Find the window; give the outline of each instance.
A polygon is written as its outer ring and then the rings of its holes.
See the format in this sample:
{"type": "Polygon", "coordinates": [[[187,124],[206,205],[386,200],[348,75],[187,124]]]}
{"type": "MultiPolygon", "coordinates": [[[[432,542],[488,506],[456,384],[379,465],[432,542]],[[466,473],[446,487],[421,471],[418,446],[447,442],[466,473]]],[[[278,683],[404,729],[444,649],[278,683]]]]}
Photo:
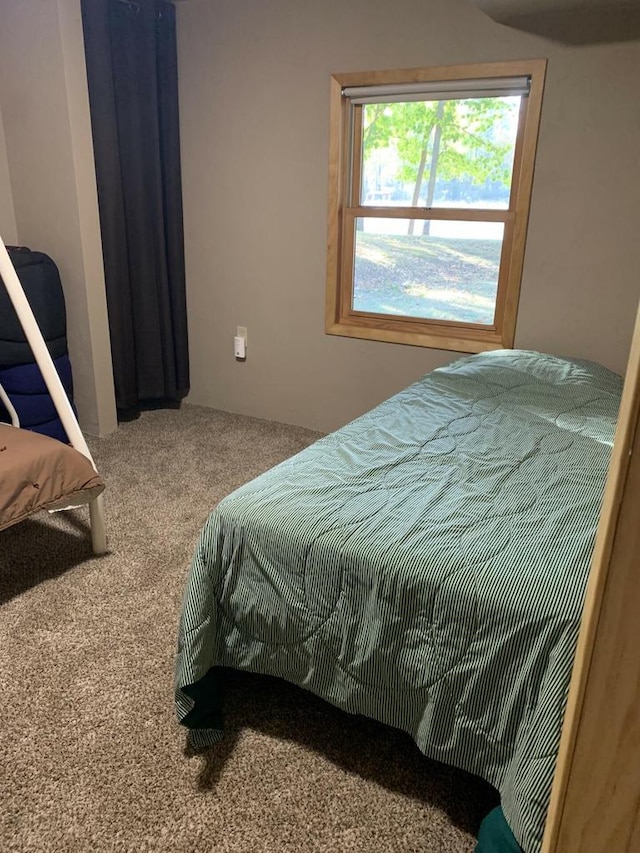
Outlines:
{"type": "Polygon", "coordinates": [[[470,352],[513,346],[546,60],[338,75],[332,76],[326,333],[470,352]]]}

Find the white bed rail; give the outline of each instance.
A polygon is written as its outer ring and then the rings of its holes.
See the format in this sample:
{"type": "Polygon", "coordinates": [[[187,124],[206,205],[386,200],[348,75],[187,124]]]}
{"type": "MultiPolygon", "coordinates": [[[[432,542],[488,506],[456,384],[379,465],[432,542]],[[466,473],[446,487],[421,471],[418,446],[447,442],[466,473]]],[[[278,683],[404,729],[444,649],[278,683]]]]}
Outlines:
{"type": "Polygon", "coordinates": [[[19,417],[16,410],[1,384],[0,385],[0,399],[10,416],[12,425],[18,429],[20,426],[19,417]]]}
{"type": "MultiPolygon", "coordinates": [[[[4,240],[0,236],[0,274],[29,344],[32,350],[60,419],[72,446],[89,459],[93,467],[97,471],[95,464],[45,342],[41,332],[5,246],[4,240]]],[[[92,543],[94,554],[102,554],[106,552],[106,531],[104,513],[103,495],[100,495],[89,503],[92,543]]],[[[13,406],[7,408],[11,414],[13,406]]]]}

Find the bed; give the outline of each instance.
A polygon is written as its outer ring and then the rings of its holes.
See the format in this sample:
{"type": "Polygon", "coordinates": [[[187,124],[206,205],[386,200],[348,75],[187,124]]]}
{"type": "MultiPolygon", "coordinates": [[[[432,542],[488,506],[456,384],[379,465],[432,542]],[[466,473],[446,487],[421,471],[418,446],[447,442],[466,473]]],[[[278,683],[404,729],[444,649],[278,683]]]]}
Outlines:
{"type": "Polygon", "coordinates": [[[540,847],[585,590],[622,387],[622,379],[598,364],[521,350],[476,354],[434,371],[368,413],[230,494],[213,509],[200,535],[186,584],[179,629],[175,681],[176,713],[195,747],[213,744],[223,737],[219,668],[227,667],[283,677],[351,713],[363,714],[408,732],[425,755],[481,776],[497,788],[511,837],[528,853],[536,853],[540,847]]]}

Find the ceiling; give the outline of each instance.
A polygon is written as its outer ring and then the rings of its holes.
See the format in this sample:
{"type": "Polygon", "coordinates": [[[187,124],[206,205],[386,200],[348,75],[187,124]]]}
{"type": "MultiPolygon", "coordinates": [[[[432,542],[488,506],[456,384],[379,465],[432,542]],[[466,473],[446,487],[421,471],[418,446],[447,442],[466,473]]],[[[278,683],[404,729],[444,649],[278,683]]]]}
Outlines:
{"type": "Polygon", "coordinates": [[[581,45],[620,42],[640,39],[640,0],[468,0],[497,22],[511,27],[538,35],[566,44],[581,45]]]}
{"type": "MultiPolygon", "coordinates": [[[[467,0],[498,23],[522,31],[541,36],[553,41],[568,45],[589,45],[640,40],[640,0],[467,0]]],[[[170,0],[175,3],[182,0],[170,0]]]]}

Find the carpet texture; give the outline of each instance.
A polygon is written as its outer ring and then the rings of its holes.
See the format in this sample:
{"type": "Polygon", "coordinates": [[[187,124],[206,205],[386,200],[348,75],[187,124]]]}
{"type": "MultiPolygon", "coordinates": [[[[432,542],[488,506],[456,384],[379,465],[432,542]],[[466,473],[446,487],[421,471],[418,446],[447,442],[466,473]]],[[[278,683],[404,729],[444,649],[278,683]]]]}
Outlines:
{"type": "Polygon", "coordinates": [[[204,753],[192,753],[174,716],[172,686],[176,634],[184,581],[200,527],[214,503],[235,488],[320,437],[308,430],[185,405],[179,410],[149,411],[108,437],[89,442],[105,481],[109,554],[96,559],[91,553],[86,510],[31,519],[0,534],[0,679],[3,711],[0,726],[0,851],[79,851],[268,853],[352,851],[356,853],[466,853],[473,850],[479,821],[497,802],[496,792],[478,779],[425,759],[406,735],[360,717],[349,716],[300,689],[273,679],[229,672],[225,711],[227,739],[204,753]]]}

